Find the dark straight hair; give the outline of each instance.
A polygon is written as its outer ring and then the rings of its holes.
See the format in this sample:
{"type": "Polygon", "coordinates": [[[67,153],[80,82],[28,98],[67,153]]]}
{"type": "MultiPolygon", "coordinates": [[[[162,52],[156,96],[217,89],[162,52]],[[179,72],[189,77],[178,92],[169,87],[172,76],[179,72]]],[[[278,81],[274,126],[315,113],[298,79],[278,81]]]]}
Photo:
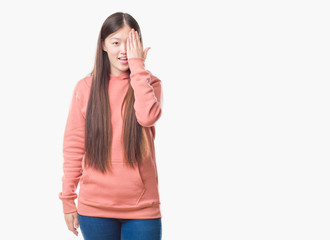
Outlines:
{"type": "MultiPolygon", "coordinates": [[[[94,68],[90,74],[92,77],[92,84],[89,97],[86,115],[85,134],[85,166],[89,166],[99,170],[103,173],[111,170],[110,164],[111,148],[111,137],[112,132],[110,118],[110,107],[108,89],[109,84],[110,64],[107,52],[103,50],[102,43],[109,35],[127,25],[134,29],[138,32],[142,46],[143,46],[140,28],[137,22],[129,13],[117,12],[108,17],[104,22],[102,26],[98,37],[94,68]]],[[[124,108],[123,123],[123,136],[122,140],[123,146],[123,154],[125,163],[130,167],[134,168],[136,164],[142,162],[145,158],[149,157],[151,152],[150,145],[147,135],[146,128],[140,125],[137,121],[134,109],[134,105],[135,99],[133,90],[130,84],[121,107],[122,115],[124,108]]]]}

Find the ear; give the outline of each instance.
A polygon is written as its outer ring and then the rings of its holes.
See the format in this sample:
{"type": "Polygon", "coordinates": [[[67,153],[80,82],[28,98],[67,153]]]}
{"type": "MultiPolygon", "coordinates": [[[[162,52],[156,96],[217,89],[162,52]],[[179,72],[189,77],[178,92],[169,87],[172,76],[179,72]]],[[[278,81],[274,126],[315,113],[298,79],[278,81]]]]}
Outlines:
{"type": "Polygon", "coordinates": [[[102,43],[102,47],[103,51],[105,51],[106,53],[105,44],[103,40],[102,43]]]}

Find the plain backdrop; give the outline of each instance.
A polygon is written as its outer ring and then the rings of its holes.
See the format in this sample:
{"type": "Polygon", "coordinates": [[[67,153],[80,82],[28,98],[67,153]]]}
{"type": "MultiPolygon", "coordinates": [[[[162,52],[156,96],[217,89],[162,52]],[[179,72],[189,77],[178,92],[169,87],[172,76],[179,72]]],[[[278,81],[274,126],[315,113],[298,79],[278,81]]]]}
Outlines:
{"type": "Polygon", "coordinates": [[[239,240],[246,239],[261,240],[330,239],[329,148],[330,141],[329,86],[330,43],[329,28],[329,6],[326,1],[255,1],[206,1],[2,1],[0,5],[1,53],[0,121],[1,151],[0,189],[1,239],[83,239],[80,230],[78,238],[66,228],[59,195],[62,185],[62,144],[65,124],[75,84],[92,70],[99,31],[105,19],[114,12],[121,11],[131,14],[140,24],[145,48],[150,46],[145,67],[162,80],[164,98],[162,115],[156,125],[156,158],[158,170],[164,240],[201,239],[239,240]]]}

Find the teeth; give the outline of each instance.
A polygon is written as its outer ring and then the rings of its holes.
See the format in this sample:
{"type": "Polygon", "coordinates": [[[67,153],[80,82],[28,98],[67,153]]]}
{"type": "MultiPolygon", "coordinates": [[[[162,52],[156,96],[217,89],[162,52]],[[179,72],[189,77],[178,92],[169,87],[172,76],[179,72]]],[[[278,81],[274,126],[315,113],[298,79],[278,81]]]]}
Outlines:
{"type": "Polygon", "coordinates": [[[127,58],[118,58],[122,60],[127,60],[127,58]]]}

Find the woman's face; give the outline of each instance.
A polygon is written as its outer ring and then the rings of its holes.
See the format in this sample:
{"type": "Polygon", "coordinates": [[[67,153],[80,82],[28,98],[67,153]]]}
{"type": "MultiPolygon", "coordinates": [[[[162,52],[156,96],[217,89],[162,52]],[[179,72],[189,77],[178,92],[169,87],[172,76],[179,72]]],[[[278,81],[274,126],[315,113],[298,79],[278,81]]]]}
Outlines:
{"type": "Polygon", "coordinates": [[[128,71],[129,68],[127,60],[120,60],[117,58],[127,58],[126,51],[126,47],[127,41],[131,27],[124,25],[124,27],[123,27],[117,31],[109,35],[102,44],[102,46],[103,50],[107,52],[110,63],[110,72],[115,75],[119,75],[128,71]]]}

